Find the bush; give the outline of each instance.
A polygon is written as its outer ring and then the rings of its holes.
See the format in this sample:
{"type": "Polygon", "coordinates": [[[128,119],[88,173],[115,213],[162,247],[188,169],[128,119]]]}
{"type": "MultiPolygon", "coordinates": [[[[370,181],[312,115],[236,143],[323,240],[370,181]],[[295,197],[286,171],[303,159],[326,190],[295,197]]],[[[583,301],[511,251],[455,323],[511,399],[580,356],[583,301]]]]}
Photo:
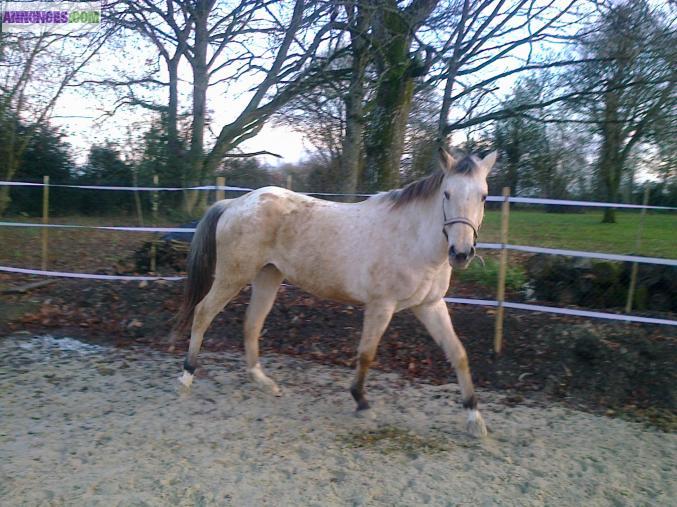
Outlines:
{"type": "MultiPolygon", "coordinates": [[[[454,272],[454,276],[461,281],[471,282],[493,287],[497,286],[498,281],[499,263],[492,259],[487,259],[484,266],[479,260],[473,261],[466,270],[454,272]]],[[[520,290],[527,280],[525,272],[520,266],[508,266],[506,272],[506,288],[513,290],[520,290]]]]}
{"type": "MultiPolygon", "coordinates": [[[[595,308],[611,308],[624,306],[626,301],[632,264],[627,262],[623,263],[566,257],[549,256],[545,254],[531,256],[526,265],[527,273],[533,284],[536,297],[543,300],[564,304],[573,304],[595,308]]],[[[667,266],[639,264],[637,286],[634,299],[633,307],[639,310],[677,311],[677,301],[673,296],[677,287],[677,275],[674,269],[667,266]]]]}

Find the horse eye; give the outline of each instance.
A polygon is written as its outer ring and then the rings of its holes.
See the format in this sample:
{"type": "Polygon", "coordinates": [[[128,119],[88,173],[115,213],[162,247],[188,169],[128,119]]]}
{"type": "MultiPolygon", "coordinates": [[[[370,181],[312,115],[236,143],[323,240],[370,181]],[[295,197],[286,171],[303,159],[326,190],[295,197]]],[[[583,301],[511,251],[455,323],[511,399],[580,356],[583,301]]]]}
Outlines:
{"type": "Polygon", "coordinates": [[[444,192],[444,198],[448,200],[450,196],[449,197],[449,192],[445,191],[444,192]]]}

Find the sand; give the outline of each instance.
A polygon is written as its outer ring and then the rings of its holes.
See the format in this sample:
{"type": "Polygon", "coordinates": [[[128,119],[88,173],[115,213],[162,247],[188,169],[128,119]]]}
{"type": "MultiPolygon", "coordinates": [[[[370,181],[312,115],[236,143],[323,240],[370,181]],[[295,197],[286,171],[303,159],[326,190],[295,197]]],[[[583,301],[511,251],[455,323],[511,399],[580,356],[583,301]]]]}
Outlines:
{"type": "Polygon", "coordinates": [[[356,417],[347,388],[353,375],[349,369],[323,366],[283,356],[266,356],[261,363],[285,392],[279,399],[258,390],[247,380],[241,355],[202,355],[202,370],[188,394],[177,383],[181,361],[177,356],[138,349],[121,350],[84,344],[75,340],[25,336],[0,338],[0,504],[6,506],[33,505],[186,505],[305,505],[436,505],[516,505],[675,505],[675,456],[677,436],[653,431],[635,423],[549,406],[526,403],[510,408],[497,393],[479,392],[483,413],[491,432],[482,442],[466,435],[456,384],[437,386],[413,384],[393,374],[372,373],[367,385],[373,408],[368,416],[356,417]]]}

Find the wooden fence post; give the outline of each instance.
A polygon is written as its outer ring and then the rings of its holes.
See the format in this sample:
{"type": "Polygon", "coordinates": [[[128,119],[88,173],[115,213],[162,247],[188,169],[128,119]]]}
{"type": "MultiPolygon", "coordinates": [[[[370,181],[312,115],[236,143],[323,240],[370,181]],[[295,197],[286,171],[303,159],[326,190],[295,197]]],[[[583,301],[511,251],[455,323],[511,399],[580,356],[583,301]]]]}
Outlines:
{"type": "Polygon", "coordinates": [[[293,178],[292,174],[287,174],[286,181],[286,188],[290,190],[292,190],[292,186],[293,178]]]}
{"type": "MultiPolygon", "coordinates": [[[[153,227],[157,227],[157,217],[159,204],[158,201],[158,195],[157,190],[153,190],[151,194],[152,202],[152,211],[153,227]]],[[[157,264],[157,247],[155,237],[154,237],[151,243],[150,262],[150,272],[156,272],[157,264]]],[[[153,184],[156,188],[159,186],[159,178],[156,173],[153,177],[153,184]]]]}
{"type": "MultiPolygon", "coordinates": [[[[43,176],[43,212],[42,223],[45,225],[49,224],[49,188],[50,176],[43,176]]],[[[48,227],[42,227],[42,258],[41,267],[43,271],[47,269],[48,263],[48,227]]]]}
{"type": "Polygon", "coordinates": [[[216,184],[217,188],[215,193],[216,201],[219,201],[225,199],[225,190],[217,187],[225,187],[225,177],[221,176],[220,176],[216,178],[216,184]]]}
{"type": "MultiPolygon", "coordinates": [[[[625,309],[625,313],[631,313],[638,274],[638,263],[634,262],[632,266],[630,282],[625,309]]],[[[646,207],[648,204],[650,189],[646,185],[643,200],[644,209],[643,207],[640,214],[640,221],[636,238],[635,255],[639,255],[639,251],[640,249],[644,223],[644,219],[646,214],[646,207]]]]}
{"type": "Polygon", "coordinates": [[[509,217],[509,205],[510,187],[504,187],[502,192],[503,200],[501,211],[501,246],[499,266],[497,293],[497,299],[498,303],[496,315],[494,343],[494,351],[497,355],[501,353],[502,348],[504,309],[505,288],[507,265],[507,252],[509,217]]]}

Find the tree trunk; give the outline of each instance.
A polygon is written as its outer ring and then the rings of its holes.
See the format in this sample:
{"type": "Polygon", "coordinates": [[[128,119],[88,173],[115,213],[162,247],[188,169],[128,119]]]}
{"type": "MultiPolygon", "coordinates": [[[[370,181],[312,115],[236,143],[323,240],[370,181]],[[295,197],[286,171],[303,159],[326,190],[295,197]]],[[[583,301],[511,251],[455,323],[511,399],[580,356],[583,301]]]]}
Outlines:
{"type": "Polygon", "coordinates": [[[507,167],[506,168],[506,184],[511,190],[514,195],[518,195],[519,191],[519,167],[522,156],[521,133],[522,122],[515,118],[510,124],[512,131],[509,136],[510,144],[506,148],[507,167]]]}
{"type": "Polygon", "coordinates": [[[388,4],[374,19],[374,39],[383,42],[373,49],[377,55],[376,59],[379,81],[368,118],[364,139],[366,164],[363,176],[362,188],[369,191],[383,190],[399,186],[399,171],[404,139],[404,130],[410,107],[413,88],[413,79],[410,75],[411,60],[409,54],[412,39],[407,22],[393,1],[393,5],[388,4]]]}
{"type": "Polygon", "coordinates": [[[365,146],[366,164],[364,178],[364,187],[371,191],[383,190],[399,186],[400,178],[399,171],[404,142],[404,131],[410,110],[413,91],[413,80],[397,72],[391,72],[389,76],[383,79],[379,87],[372,112],[369,118],[365,138],[365,146]]]}
{"type": "MultiPolygon", "coordinates": [[[[604,122],[602,126],[602,141],[599,165],[599,172],[604,200],[608,202],[614,202],[618,200],[619,189],[623,165],[621,154],[623,144],[622,133],[622,125],[618,120],[619,97],[616,91],[606,91],[604,98],[604,122]]],[[[616,223],[615,208],[605,208],[602,223],[616,223]]]]}
{"type": "MultiPolygon", "coordinates": [[[[207,89],[209,85],[209,78],[207,62],[207,52],[209,44],[209,34],[207,25],[210,7],[208,2],[202,1],[197,6],[195,18],[195,36],[194,53],[191,63],[193,75],[193,94],[191,142],[187,165],[189,172],[189,179],[193,185],[203,185],[207,176],[204,164],[204,132],[206,121],[206,111],[207,89]]],[[[189,214],[201,213],[206,206],[206,192],[193,192],[197,197],[185,199],[185,211],[189,214]]]]}
{"type": "MultiPolygon", "coordinates": [[[[9,131],[6,142],[3,145],[5,164],[4,177],[5,181],[11,181],[19,168],[21,159],[23,152],[21,145],[25,147],[28,143],[22,143],[17,147],[16,137],[17,139],[17,124],[13,117],[10,116],[9,121],[6,122],[6,127],[9,131]]],[[[0,186],[0,216],[3,216],[7,210],[11,202],[10,185],[0,186]]]]}
{"type": "Polygon", "coordinates": [[[9,193],[10,187],[8,186],[2,186],[0,189],[0,216],[3,216],[8,207],[11,202],[10,191],[9,193]]]}
{"type": "Polygon", "coordinates": [[[368,119],[364,139],[366,163],[363,178],[363,189],[374,191],[397,187],[400,182],[400,162],[404,146],[404,135],[413,97],[415,77],[426,72],[410,53],[414,34],[436,5],[438,1],[428,0],[416,0],[402,10],[394,0],[383,0],[378,2],[379,8],[372,21],[373,32],[372,36],[375,42],[373,50],[378,74],[378,83],[368,119]]]}
{"type": "Polygon", "coordinates": [[[362,139],[364,131],[364,100],[365,88],[364,84],[366,67],[368,62],[368,43],[364,36],[368,28],[369,20],[361,6],[357,2],[352,11],[347,7],[349,14],[355,16],[354,30],[350,31],[352,49],[351,80],[348,91],[344,100],[346,109],[346,127],[340,160],[341,175],[343,179],[342,191],[353,194],[357,191],[361,176],[363,148],[362,139]]]}
{"type": "Polygon", "coordinates": [[[362,77],[352,80],[360,83],[352,82],[348,94],[345,99],[346,111],[346,127],[340,160],[341,168],[341,173],[343,180],[343,191],[354,194],[357,190],[361,175],[362,137],[364,129],[363,106],[362,102],[364,90],[362,77]]]}
{"type": "Polygon", "coordinates": [[[301,92],[308,83],[303,76],[305,72],[300,72],[299,77],[283,86],[279,78],[285,64],[288,60],[290,48],[302,26],[306,4],[305,0],[295,0],[293,14],[281,43],[275,53],[274,60],[264,79],[255,89],[255,93],[239,116],[232,122],[222,127],[214,145],[204,159],[202,169],[203,175],[213,173],[222,163],[224,155],[243,142],[259,133],[271,115],[280,109],[301,92]],[[272,96],[265,104],[260,105],[267,96],[272,96]],[[275,85],[276,89],[275,93],[270,92],[275,85]]]}
{"type": "Polygon", "coordinates": [[[167,169],[173,178],[177,178],[182,184],[185,183],[184,174],[184,170],[181,163],[182,156],[178,133],[178,69],[179,59],[175,58],[167,61],[169,78],[169,98],[167,114],[167,148],[168,154],[167,169]]]}
{"type": "MultiPolygon", "coordinates": [[[[188,169],[185,163],[182,143],[179,138],[178,119],[178,66],[182,55],[177,51],[174,57],[166,60],[169,78],[169,98],[166,119],[167,143],[167,157],[165,169],[167,175],[164,179],[172,185],[183,186],[190,186],[190,179],[188,176],[188,169]]],[[[185,211],[186,205],[186,193],[184,190],[181,197],[183,206],[185,211]]]]}

